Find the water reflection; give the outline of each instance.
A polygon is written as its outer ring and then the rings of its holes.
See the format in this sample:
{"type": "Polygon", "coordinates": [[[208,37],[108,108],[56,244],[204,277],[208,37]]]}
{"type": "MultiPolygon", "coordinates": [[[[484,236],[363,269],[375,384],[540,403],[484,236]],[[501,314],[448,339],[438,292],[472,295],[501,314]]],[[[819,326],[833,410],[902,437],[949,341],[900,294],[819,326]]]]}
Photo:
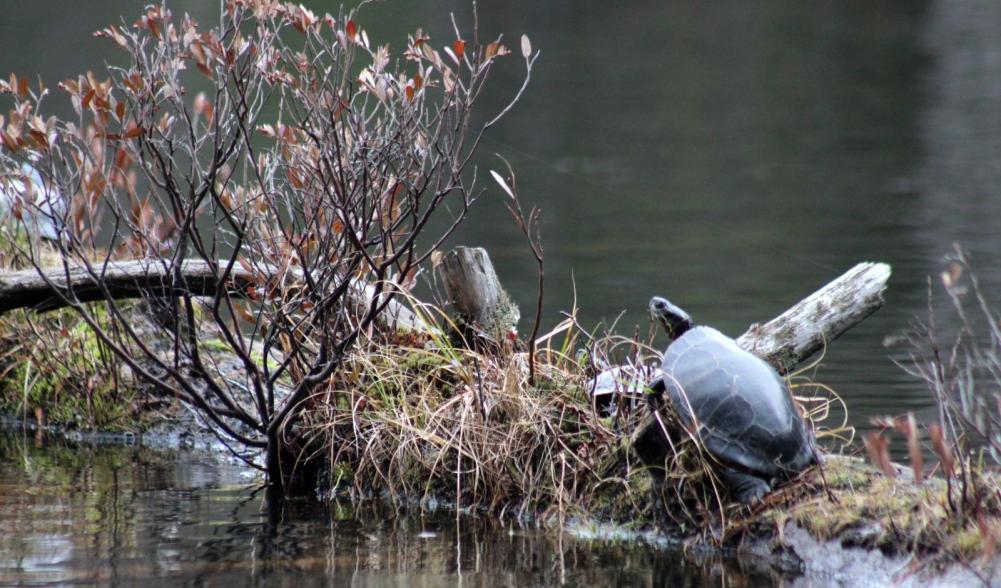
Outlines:
{"type": "Polygon", "coordinates": [[[776,573],[718,557],[686,561],[680,552],[633,543],[584,540],[537,529],[502,525],[486,518],[445,513],[421,516],[399,514],[375,505],[292,503],[275,519],[262,512],[260,494],[234,469],[179,456],[132,448],[50,444],[38,447],[25,437],[0,435],[0,459],[10,466],[0,469],[0,584],[81,584],[132,585],[152,579],[187,585],[261,585],[290,586],[339,584],[363,586],[498,586],[571,585],[671,586],[736,585],[781,578],[776,573]]]}

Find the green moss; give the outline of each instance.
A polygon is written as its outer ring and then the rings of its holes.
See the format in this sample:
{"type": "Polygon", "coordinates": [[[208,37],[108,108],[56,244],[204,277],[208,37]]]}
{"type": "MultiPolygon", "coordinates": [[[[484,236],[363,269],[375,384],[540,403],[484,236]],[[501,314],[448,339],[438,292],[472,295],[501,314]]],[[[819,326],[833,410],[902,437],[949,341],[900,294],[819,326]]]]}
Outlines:
{"type": "Polygon", "coordinates": [[[352,504],[338,500],[331,501],[331,511],[333,519],[339,521],[351,521],[355,520],[355,510],[352,504]]]}
{"type": "MultiPolygon", "coordinates": [[[[64,311],[45,317],[33,317],[41,336],[29,327],[24,313],[13,313],[5,319],[4,329],[18,334],[18,350],[3,359],[9,369],[0,386],[0,410],[31,418],[40,410],[49,424],[113,430],[134,429],[133,390],[117,386],[114,374],[117,368],[111,353],[86,324],[70,311],[64,311]]],[[[97,306],[91,310],[98,320],[105,320],[104,311],[97,306]]]]}
{"type": "Polygon", "coordinates": [[[491,315],[485,322],[483,326],[485,332],[497,341],[503,341],[510,331],[515,328],[520,318],[520,311],[517,305],[512,301],[507,292],[502,289],[499,294],[496,304],[492,310],[491,315]]]}
{"type": "Polygon", "coordinates": [[[850,490],[857,488],[864,488],[870,483],[872,475],[872,470],[865,468],[863,464],[846,460],[838,459],[833,461],[825,468],[825,474],[828,484],[833,488],[850,490]]]}
{"type": "Polygon", "coordinates": [[[833,455],[826,461],[825,472],[833,500],[827,496],[817,475],[806,495],[752,517],[759,527],[769,528],[764,523],[782,524],[789,521],[803,528],[819,540],[837,540],[844,544],[879,549],[890,554],[928,554],[967,561],[980,555],[984,548],[984,539],[974,523],[948,511],[945,481],[936,478],[928,479],[919,484],[905,476],[888,478],[860,459],[833,455]]]}
{"type": "MultiPolygon", "coordinates": [[[[236,355],[229,343],[217,337],[203,339],[199,341],[199,348],[200,352],[216,356],[220,360],[228,358],[235,358],[236,355]]],[[[264,365],[264,356],[262,350],[255,347],[250,350],[250,360],[260,367],[264,365]]],[[[278,381],[286,385],[289,379],[285,378],[278,381]]],[[[274,368],[276,363],[272,362],[271,367],[274,368]]]]}
{"type": "Polygon", "coordinates": [[[953,535],[952,540],[949,546],[950,551],[962,559],[967,560],[977,557],[983,553],[984,547],[984,539],[979,529],[975,528],[970,528],[961,530],[953,535]]]}
{"type": "Polygon", "coordinates": [[[332,493],[337,494],[340,489],[349,487],[353,482],[354,474],[354,470],[349,464],[339,463],[334,463],[330,469],[330,476],[332,493]]]}
{"type": "Polygon", "coordinates": [[[838,457],[828,460],[825,473],[828,481],[828,485],[836,500],[832,500],[822,493],[785,510],[791,520],[804,528],[817,538],[824,540],[843,537],[849,532],[864,527],[868,528],[866,541],[877,542],[887,534],[886,530],[893,528],[910,530],[913,525],[912,514],[918,499],[911,484],[906,484],[877,475],[872,469],[861,461],[838,457]]]}
{"type": "Polygon", "coordinates": [[[232,351],[228,343],[218,338],[212,338],[201,341],[201,349],[209,352],[220,353],[228,353],[232,351]]]}
{"type": "Polygon", "coordinates": [[[813,535],[820,539],[828,539],[839,536],[846,531],[854,528],[862,523],[862,514],[855,508],[845,508],[845,505],[831,503],[825,498],[816,498],[810,502],[798,505],[792,514],[792,520],[809,531],[813,535]]]}
{"type": "Polygon", "coordinates": [[[432,353],[422,350],[412,349],[402,356],[401,365],[405,370],[421,373],[428,373],[446,367],[448,364],[447,358],[442,354],[436,353],[432,353]]]}

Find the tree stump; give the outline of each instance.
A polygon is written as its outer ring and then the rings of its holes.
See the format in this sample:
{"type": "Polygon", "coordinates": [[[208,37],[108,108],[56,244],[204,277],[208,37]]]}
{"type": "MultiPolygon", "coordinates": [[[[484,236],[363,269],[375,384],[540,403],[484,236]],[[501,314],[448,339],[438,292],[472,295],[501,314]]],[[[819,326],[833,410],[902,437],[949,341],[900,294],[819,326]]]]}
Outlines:
{"type": "Polygon", "coordinates": [[[485,337],[494,342],[500,343],[516,332],[520,312],[501,285],[487,251],[483,248],[459,246],[442,256],[438,265],[438,271],[444,285],[453,318],[464,335],[474,334],[476,340],[485,337]]]}

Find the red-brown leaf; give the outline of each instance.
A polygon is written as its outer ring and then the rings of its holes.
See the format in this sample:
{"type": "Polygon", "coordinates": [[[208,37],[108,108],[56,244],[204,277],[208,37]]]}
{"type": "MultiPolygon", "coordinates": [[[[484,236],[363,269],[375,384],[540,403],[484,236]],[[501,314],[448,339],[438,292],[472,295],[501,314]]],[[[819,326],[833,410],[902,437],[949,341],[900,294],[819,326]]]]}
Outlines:
{"type": "Polygon", "coordinates": [[[464,55],[465,45],[466,47],[466,42],[460,39],[453,42],[452,46],[455,53],[457,57],[461,59],[464,55]]]}
{"type": "Polygon", "coordinates": [[[147,18],[147,24],[149,29],[154,36],[159,40],[161,37],[160,29],[159,26],[153,18],[147,18]]]}
{"type": "Polygon", "coordinates": [[[303,182],[294,168],[288,168],[286,171],[286,176],[295,189],[302,189],[304,185],[303,182]]]}
{"type": "Polygon", "coordinates": [[[485,55],[486,59],[490,59],[494,57],[501,57],[510,54],[510,50],[505,46],[498,42],[493,42],[488,44],[485,51],[485,55]]]}
{"type": "Polygon", "coordinates": [[[354,41],[357,35],[357,25],[353,20],[349,20],[346,25],[346,29],[345,30],[349,40],[354,41]]]}
{"type": "Polygon", "coordinates": [[[952,452],[945,438],[945,434],[943,428],[936,423],[929,426],[929,437],[931,441],[933,450],[937,456],[942,467],[943,473],[947,478],[951,478],[955,472],[954,460],[952,452]]]}
{"type": "Polygon", "coordinates": [[[233,304],[237,310],[240,317],[246,321],[251,323],[255,322],[255,318],[253,314],[248,310],[246,305],[238,302],[233,304]]]}
{"type": "Polygon", "coordinates": [[[871,432],[864,438],[864,444],[869,457],[873,464],[881,470],[887,477],[892,478],[896,475],[890,459],[888,450],[889,442],[884,436],[876,432],[871,432]]]}
{"type": "Polygon", "coordinates": [[[117,170],[121,171],[125,171],[129,164],[129,157],[127,152],[123,148],[119,148],[116,153],[114,161],[114,166],[117,170]]]}
{"type": "Polygon", "coordinates": [[[908,413],[906,418],[896,419],[895,428],[904,436],[907,441],[909,456],[916,481],[919,483],[923,480],[923,457],[920,448],[916,423],[913,413],[908,413]]]}

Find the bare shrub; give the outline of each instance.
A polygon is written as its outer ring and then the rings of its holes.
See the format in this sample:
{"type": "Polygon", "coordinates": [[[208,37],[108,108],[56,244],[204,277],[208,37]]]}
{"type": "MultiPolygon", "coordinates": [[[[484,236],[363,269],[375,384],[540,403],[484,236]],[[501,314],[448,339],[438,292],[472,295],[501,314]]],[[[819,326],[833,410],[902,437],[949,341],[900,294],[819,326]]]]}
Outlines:
{"type": "MultiPolygon", "coordinates": [[[[933,453],[938,461],[938,468],[948,484],[947,501],[951,511],[961,517],[976,520],[988,513],[995,517],[1001,500],[1001,487],[995,477],[983,475],[985,454],[996,464],[1001,464],[1001,318],[989,303],[971,266],[968,255],[957,245],[947,258],[945,267],[940,275],[940,282],[953,312],[948,317],[955,326],[954,332],[945,333],[934,310],[933,281],[929,280],[929,307],[927,320],[918,321],[909,337],[911,346],[909,361],[899,363],[903,369],[926,384],[937,409],[939,421],[928,426],[928,438],[933,453]]],[[[913,446],[910,450],[912,465],[917,475],[920,470],[920,454],[913,446]]],[[[904,434],[911,446],[916,444],[916,430],[912,424],[904,434]]]]}
{"type": "MultiPolygon", "coordinates": [[[[15,218],[43,212],[58,229],[59,258],[64,274],[84,271],[97,282],[112,325],[99,321],[81,292],[54,287],[54,291],[138,377],[194,406],[244,460],[266,470],[271,482],[289,491],[299,447],[293,427],[314,390],[332,380],[359,337],[371,334],[396,294],[408,290],[418,269],[462,221],[478,193],[472,159],[484,133],[509,111],[527,85],[535,55],[524,51],[525,82],[501,111],[477,124],[471,115],[496,62],[509,53],[499,40],[481,44],[477,33],[436,46],[420,29],[408,38],[400,56],[370,40],[356,11],[320,16],[301,6],[269,0],[225,0],[216,26],[204,30],[187,15],[176,17],[163,3],[148,7],[133,25],[112,26],[96,33],[124,50],[129,64],[61,82],[77,114],[73,120],[41,117],[50,90],[20,77],[0,82],[0,90],[13,97],[13,107],[0,123],[0,175],[24,181],[22,167],[31,164],[45,178],[38,188],[47,199],[67,198],[44,208],[27,197],[16,204],[15,218]],[[143,279],[123,293],[102,279],[123,260],[142,259],[143,279]],[[157,320],[139,325],[115,300],[136,290],[145,295],[157,320]],[[202,347],[206,331],[224,343],[235,362],[218,362],[202,347]],[[258,450],[266,450],[266,465],[254,461],[258,450]],[[429,226],[445,226],[432,235],[429,226]]],[[[41,270],[35,249],[21,251],[41,270]]]]}

